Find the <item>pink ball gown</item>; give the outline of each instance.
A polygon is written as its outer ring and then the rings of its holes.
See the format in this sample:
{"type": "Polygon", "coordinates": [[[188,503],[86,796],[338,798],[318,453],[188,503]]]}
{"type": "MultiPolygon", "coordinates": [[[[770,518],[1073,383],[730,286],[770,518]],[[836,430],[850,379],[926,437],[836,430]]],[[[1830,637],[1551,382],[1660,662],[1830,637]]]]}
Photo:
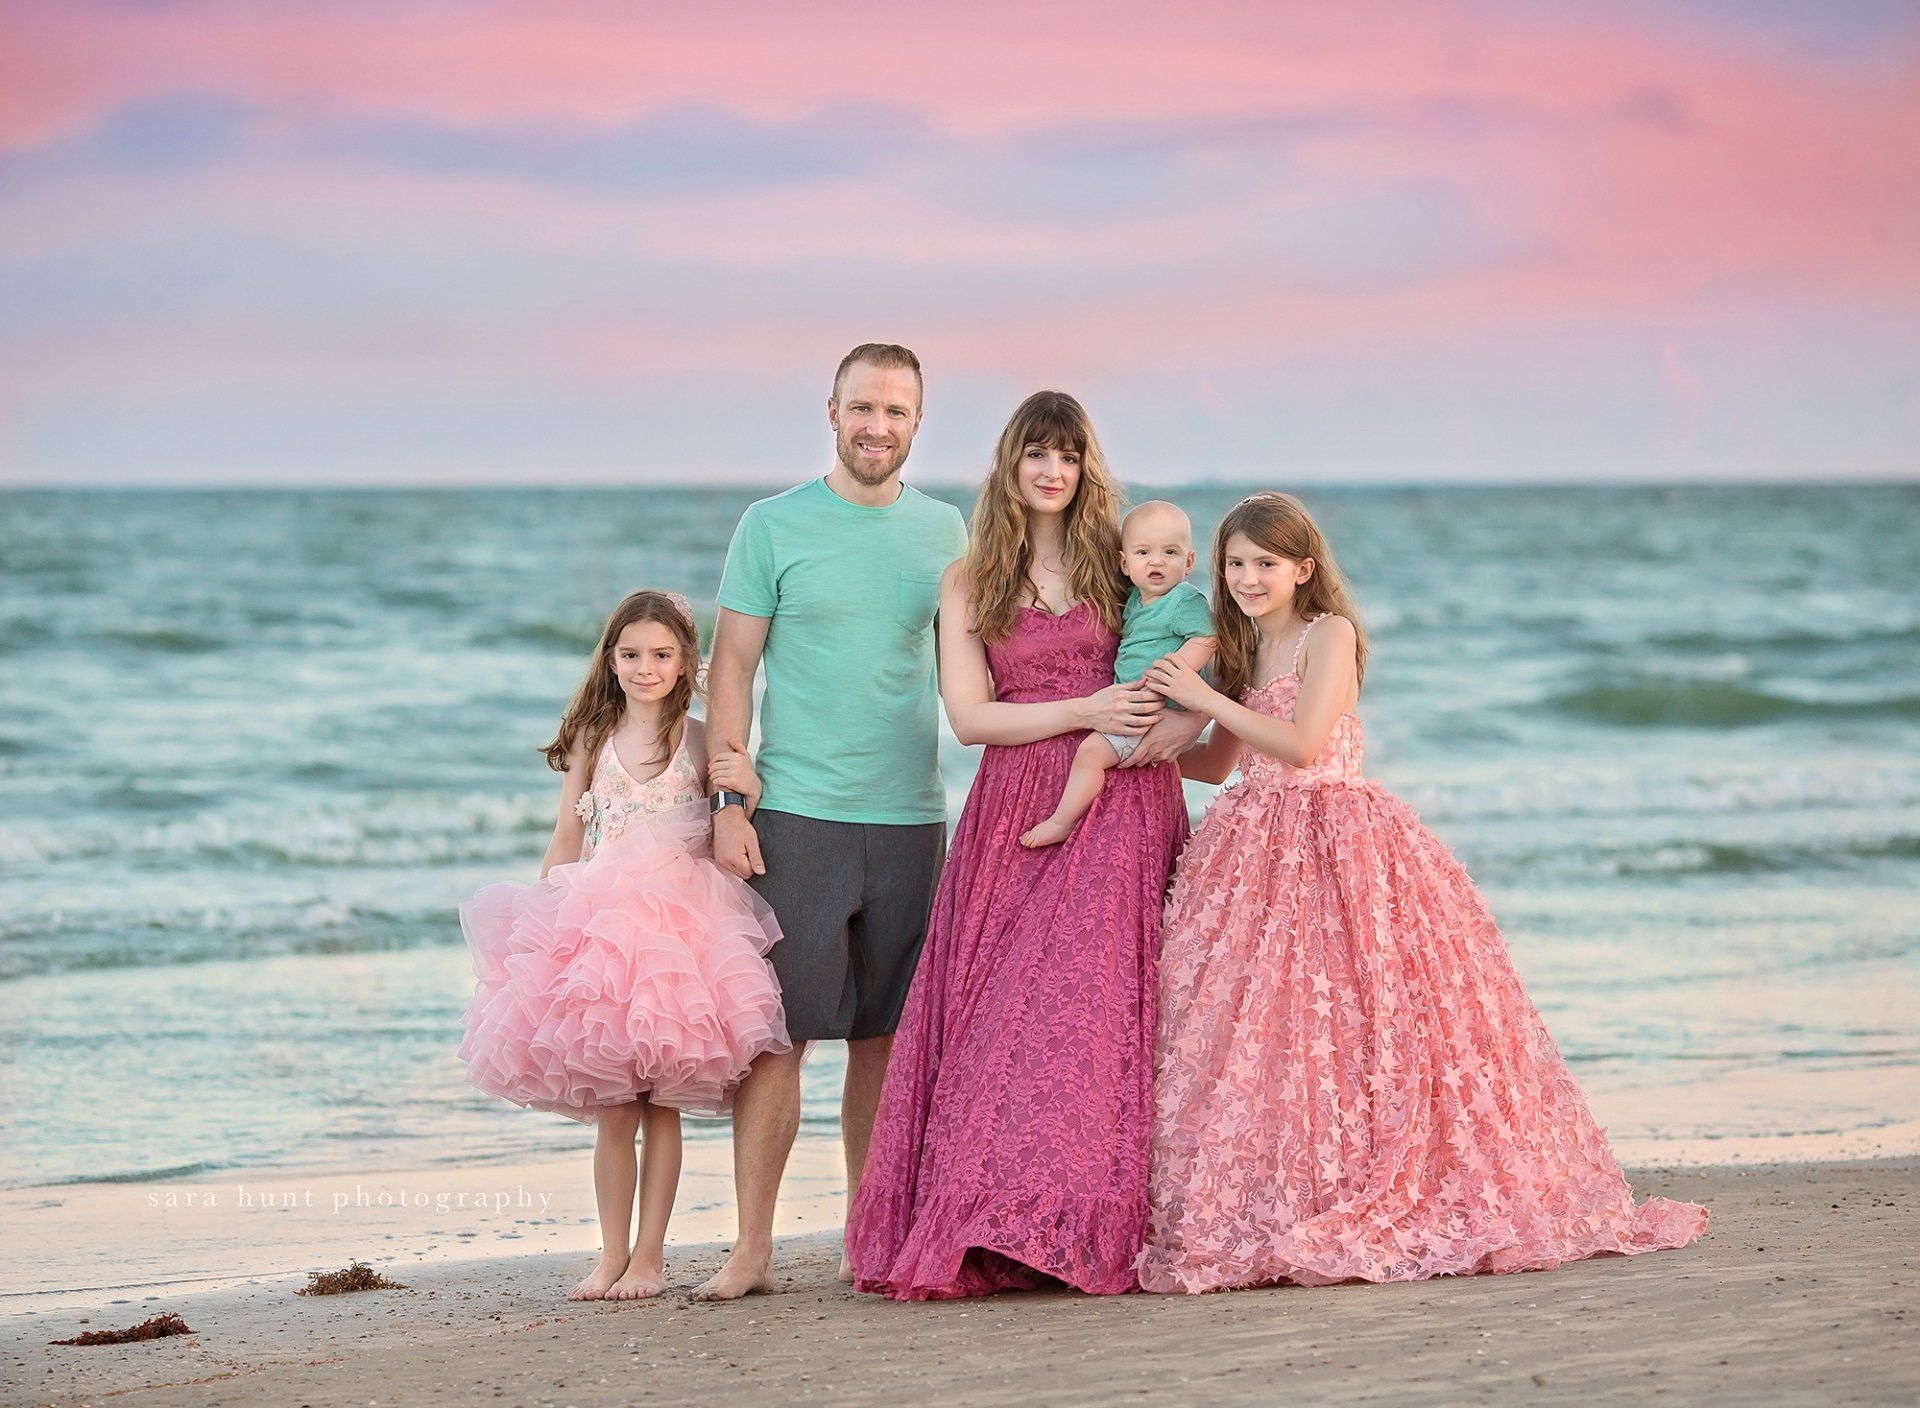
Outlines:
{"type": "Polygon", "coordinates": [[[622,765],[610,739],[601,749],[580,810],[587,823],[581,861],[552,867],[546,879],[530,885],[499,883],[479,890],[460,912],[477,979],[459,1052],[474,1086],[515,1103],[590,1122],[599,1108],[640,1098],[695,1114],[722,1114],[753,1059],[764,1052],[790,1050],[777,979],[763,955],[781,935],[771,910],[745,883],[713,864],[707,799],[689,741],[699,725],[689,720],[674,756],[658,777],[636,781],[622,765]]]}
{"type": "MultiPolygon", "coordinates": [[[[1196,1292],[1285,1281],[1307,1285],[1540,1269],[1601,1253],[1634,1253],[1686,1244],[1705,1229],[1706,1209],[1657,1197],[1639,1206],[1573,1078],[1521,984],[1493,919],[1463,868],[1404,804],[1361,775],[1362,725],[1345,713],[1311,766],[1297,769],[1249,748],[1242,756],[1243,781],[1217,797],[1176,868],[1163,939],[1148,1233],[1138,1269],[1147,1290],[1196,1292]]],[[[1248,692],[1248,708],[1290,719],[1299,683],[1297,642],[1291,670],[1248,692]]]]}
{"type": "MultiPolygon", "coordinates": [[[[925,946],[893,1046],[863,1179],[846,1227],[846,1244],[859,1288],[903,1300],[945,1299],[1062,1282],[1092,1293],[1130,1292],[1145,1223],[1155,961],[1166,882],[1188,824],[1177,773],[1172,763],[1110,772],[1097,802],[1061,845],[1028,851],[1017,838],[1053,811],[1083,732],[985,749],[938,886],[925,946]]],[[[1118,639],[1084,601],[1059,616],[1023,609],[1008,640],[987,647],[997,699],[1022,703],[1085,696],[1111,684],[1118,639]]]]}

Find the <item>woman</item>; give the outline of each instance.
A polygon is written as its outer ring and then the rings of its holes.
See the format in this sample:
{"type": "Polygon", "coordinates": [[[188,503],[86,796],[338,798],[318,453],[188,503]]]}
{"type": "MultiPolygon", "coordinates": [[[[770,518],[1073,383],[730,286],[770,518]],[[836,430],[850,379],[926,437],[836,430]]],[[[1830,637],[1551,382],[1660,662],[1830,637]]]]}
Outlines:
{"type": "Polygon", "coordinates": [[[895,1041],[874,1134],[846,1237],[857,1286],[904,1300],[980,1295],[1059,1280],[1093,1294],[1132,1291],[1145,1223],[1158,932],[1167,878],[1189,828],[1176,768],[1166,762],[1199,732],[1186,714],[1161,720],[1159,698],[1111,683],[1123,604],[1115,490],[1084,409],[1064,393],[1042,392],[1022,403],[1003,433],[976,509],[969,553],[943,576],[939,629],[941,692],[959,741],[987,745],[938,888],[925,949],[895,1041]],[[1129,768],[1114,771],[1094,807],[1061,846],[1029,851],[1018,837],[1050,812],[1086,730],[1148,734],[1129,768]]]}

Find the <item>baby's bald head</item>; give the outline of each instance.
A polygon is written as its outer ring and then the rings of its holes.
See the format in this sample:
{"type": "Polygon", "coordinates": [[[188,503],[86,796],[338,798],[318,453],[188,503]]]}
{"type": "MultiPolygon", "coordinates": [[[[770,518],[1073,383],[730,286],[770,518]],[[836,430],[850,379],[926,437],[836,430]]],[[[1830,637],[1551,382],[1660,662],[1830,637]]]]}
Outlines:
{"type": "Polygon", "coordinates": [[[1139,504],[1122,520],[1121,531],[1123,571],[1145,599],[1156,599],[1186,579],[1194,564],[1191,525],[1188,515],[1172,503],[1156,500],[1139,504]]]}
{"type": "Polygon", "coordinates": [[[1134,507],[1121,522],[1121,536],[1123,548],[1132,546],[1136,539],[1157,541],[1158,545],[1180,544],[1190,550],[1193,543],[1189,516],[1177,506],[1167,501],[1150,500],[1134,507]]]}

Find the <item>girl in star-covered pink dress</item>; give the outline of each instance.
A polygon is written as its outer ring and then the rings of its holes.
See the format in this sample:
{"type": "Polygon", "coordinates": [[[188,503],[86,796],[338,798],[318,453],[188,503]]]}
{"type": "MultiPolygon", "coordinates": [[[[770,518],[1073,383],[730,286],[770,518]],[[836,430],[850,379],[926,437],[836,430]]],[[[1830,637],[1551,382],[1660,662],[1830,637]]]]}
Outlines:
{"type": "Polygon", "coordinates": [[[1148,686],[1215,721],[1211,738],[1182,759],[1187,776],[1219,782],[1237,762],[1244,777],[1215,800],[1176,867],[1162,936],[1147,1239],[1137,1266],[1144,1289],[1195,1292],[1276,1282],[1383,1281],[1542,1268],[1601,1253],[1634,1253],[1686,1244],[1706,1228],[1705,1208],[1656,1197],[1639,1206],[1571,1074],[1523,989],[1495,923],[1465,871],[1405,805],[1361,774],[1362,728],[1354,710],[1367,651],[1330,550],[1305,508],[1289,495],[1254,494],[1220,523],[1213,550],[1219,690],[1172,658],[1148,673],[1148,686]]]}

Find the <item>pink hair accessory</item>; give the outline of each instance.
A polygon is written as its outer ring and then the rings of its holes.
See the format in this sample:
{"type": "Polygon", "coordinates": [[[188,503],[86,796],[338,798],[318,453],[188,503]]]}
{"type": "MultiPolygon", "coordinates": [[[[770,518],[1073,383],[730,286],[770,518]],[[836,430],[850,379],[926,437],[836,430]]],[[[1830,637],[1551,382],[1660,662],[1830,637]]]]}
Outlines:
{"type": "Polygon", "coordinates": [[[665,591],[664,595],[681,613],[690,625],[695,624],[694,612],[690,600],[682,594],[676,591],[665,591]]]}

